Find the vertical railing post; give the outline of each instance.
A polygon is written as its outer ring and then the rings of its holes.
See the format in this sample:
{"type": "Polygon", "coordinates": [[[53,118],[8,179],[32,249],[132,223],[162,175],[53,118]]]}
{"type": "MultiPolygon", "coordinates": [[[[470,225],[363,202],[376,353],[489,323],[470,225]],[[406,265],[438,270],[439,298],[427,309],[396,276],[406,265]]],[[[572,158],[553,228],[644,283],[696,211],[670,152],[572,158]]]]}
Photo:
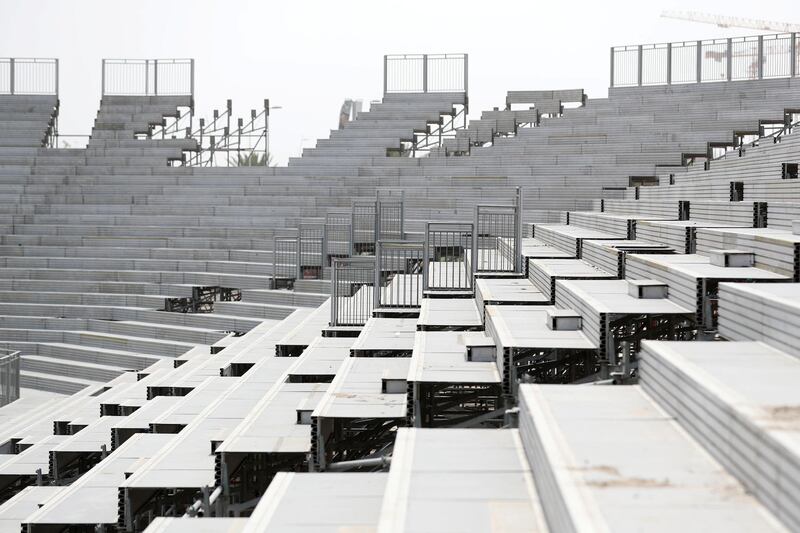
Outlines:
{"type": "Polygon", "coordinates": [[[428,55],[423,53],[423,93],[428,93],[428,55]]]}
{"type": "Polygon", "coordinates": [[[672,43],[667,43],[666,70],[666,84],[671,86],[672,80],[672,43]]]}
{"type": "Polygon", "coordinates": [[[338,258],[332,258],[331,268],[332,266],[331,277],[331,302],[330,306],[331,310],[330,326],[337,326],[336,316],[337,318],[337,291],[338,293],[337,284],[338,279],[337,268],[337,264],[338,258]]]}
{"type": "Polygon", "coordinates": [[[464,80],[464,93],[468,95],[468,54],[464,54],[464,74],[463,72],[464,80]]]}
{"type": "Polygon", "coordinates": [[[615,86],[614,81],[614,66],[615,54],[614,47],[610,47],[610,87],[612,88],[615,86]]]}
{"type": "Polygon", "coordinates": [[[105,94],[106,86],[105,88],[106,80],[106,59],[102,59],[101,62],[101,99],[105,94]]]}
{"type": "Polygon", "coordinates": [[[145,60],[145,83],[144,81],[145,89],[145,95],[149,95],[149,66],[150,60],[145,60]]]}
{"type": "Polygon", "coordinates": [[[301,275],[302,253],[302,229],[299,229],[299,233],[297,237],[296,244],[296,258],[295,279],[299,280],[302,279],[301,275]]]}
{"type": "Polygon", "coordinates": [[[428,290],[430,261],[429,247],[430,229],[430,221],[425,222],[425,227],[423,257],[423,282],[422,286],[423,292],[423,297],[428,290]]]}
{"type": "Polygon", "coordinates": [[[798,67],[797,40],[797,33],[791,33],[790,52],[790,77],[794,77],[797,75],[798,67]]]}
{"type": "Polygon", "coordinates": [[[696,55],[696,82],[701,84],[702,80],[702,41],[697,40],[697,46],[696,55]]]}
{"type": "Polygon", "coordinates": [[[764,69],[763,43],[763,35],[759,35],[758,38],[758,80],[763,79],[764,69]]]}
{"type": "Polygon", "coordinates": [[[153,73],[154,83],[154,95],[158,96],[158,61],[156,58],[154,61],[153,59],[154,69],[153,73]]]}
{"type": "Polygon", "coordinates": [[[384,54],[383,61],[383,91],[384,97],[387,93],[388,70],[388,56],[384,54]]]}
{"type": "Polygon", "coordinates": [[[726,77],[727,81],[732,81],[732,73],[733,59],[732,61],[733,53],[733,49],[732,45],[733,43],[732,38],[728,38],[727,41],[726,64],[726,77]]]}
{"type": "Polygon", "coordinates": [[[472,254],[471,269],[473,273],[473,277],[474,279],[474,274],[478,272],[478,268],[479,254],[478,250],[479,242],[479,226],[480,210],[480,206],[475,206],[473,237],[472,254]]]}
{"type": "Polygon", "coordinates": [[[58,101],[59,93],[59,59],[55,58],[55,91],[57,99],[58,101]]]}
{"type": "MultiPolygon", "coordinates": [[[[193,108],[193,102],[195,82],[195,62],[193,58],[190,61],[190,93],[192,104],[193,108]]],[[[268,119],[269,109],[268,99],[267,102],[267,121],[268,119]]],[[[267,135],[268,133],[268,121],[267,123],[267,135]]],[[[267,149],[268,147],[268,141],[267,143],[267,149]]]]}
{"type": "Polygon", "coordinates": [[[637,49],[637,85],[641,87],[643,78],[643,46],[639,45],[637,49]]]}
{"type": "Polygon", "coordinates": [[[516,273],[522,273],[521,239],[522,240],[523,191],[521,187],[517,187],[516,206],[516,219],[514,241],[514,255],[515,253],[514,267],[516,273]]]}
{"type": "Polygon", "coordinates": [[[375,247],[375,271],[373,291],[373,309],[377,309],[380,307],[381,299],[381,272],[382,268],[381,253],[381,241],[376,238],[375,247]]]}
{"type": "Polygon", "coordinates": [[[9,78],[10,84],[10,94],[13,95],[15,94],[15,58],[10,58],[10,64],[9,62],[10,68],[9,78]]]}

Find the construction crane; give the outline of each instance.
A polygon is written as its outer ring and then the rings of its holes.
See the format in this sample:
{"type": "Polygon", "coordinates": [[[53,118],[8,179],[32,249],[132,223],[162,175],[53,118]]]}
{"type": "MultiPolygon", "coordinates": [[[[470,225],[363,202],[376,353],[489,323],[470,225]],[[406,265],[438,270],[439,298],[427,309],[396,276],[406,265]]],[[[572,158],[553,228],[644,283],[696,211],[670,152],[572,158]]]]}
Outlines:
{"type": "Polygon", "coordinates": [[[664,11],[661,15],[662,18],[666,18],[690,21],[695,22],[713,24],[725,28],[744,28],[765,31],[772,31],[782,33],[800,33],[800,25],[789,23],[716,15],[693,11],[664,11]]]}

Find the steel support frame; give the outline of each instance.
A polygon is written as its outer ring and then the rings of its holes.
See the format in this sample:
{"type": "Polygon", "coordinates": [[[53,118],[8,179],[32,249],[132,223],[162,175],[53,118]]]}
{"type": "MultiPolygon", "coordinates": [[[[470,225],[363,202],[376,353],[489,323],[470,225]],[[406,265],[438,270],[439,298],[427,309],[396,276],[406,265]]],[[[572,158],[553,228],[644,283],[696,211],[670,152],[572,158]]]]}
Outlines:
{"type": "Polygon", "coordinates": [[[632,363],[635,369],[636,360],[635,356],[640,350],[642,340],[693,340],[697,332],[696,324],[692,315],[674,314],[610,314],[601,316],[601,324],[605,331],[605,344],[601,347],[603,353],[600,359],[602,363],[610,368],[615,368],[632,363]],[[627,360],[625,350],[625,346],[629,347],[632,358],[627,360]]]}
{"type": "Polygon", "coordinates": [[[503,352],[503,393],[516,399],[519,383],[569,384],[573,383],[597,372],[598,368],[598,357],[597,350],[591,349],[559,349],[555,348],[535,349],[506,348],[503,352]]]}
{"type": "Polygon", "coordinates": [[[228,516],[229,511],[236,516],[248,511],[265,492],[276,473],[284,471],[293,472],[305,472],[309,470],[308,453],[217,453],[215,457],[217,486],[221,486],[223,490],[221,507],[224,516],[228,516]]]}
{"type": "Polygon", "coordinates": [[[375,457],[383,455],[392,448],[397,428],[406,426],[406,418],[338,418],[312,417],[312,449],[313,471],[324,471],[329,463],[348,461],[375,457]]]}
{"type": "MultiPolygon", "coordinates": [[[[501,384],[408,382],[410,388],[408,415],[409,425],[416,427],[452,427],[465,424],[476,418],[503,408],[505,404],[501,384]]],[[[500,427],[503,422],[501,418],[483,421],[483,427],[500,427]]]]}

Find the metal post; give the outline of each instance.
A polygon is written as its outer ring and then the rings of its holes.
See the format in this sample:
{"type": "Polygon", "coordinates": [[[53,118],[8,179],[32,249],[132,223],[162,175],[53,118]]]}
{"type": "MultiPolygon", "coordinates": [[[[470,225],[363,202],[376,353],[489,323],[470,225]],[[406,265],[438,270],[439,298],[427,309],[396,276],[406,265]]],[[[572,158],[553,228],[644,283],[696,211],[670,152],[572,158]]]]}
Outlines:
{"type": "Polygon", "coordinates": [[[672,43],[667,43],[666,74],[666,84],[671,86],[672,80],[672,43]]]}
{"type": "MultiPolygon", "coordinates": [[[[465,94],[468,94],[468,54],[464,54],[464,90],[465,94]]],[[[466,121],[466,116],[465,119],[466,121]]]]}
{"type": "Polygon", "coordinates": [[[193,108],[193,103],[195,76],[195,63],[194,59],[190,59],[190,93],[192,101],[192,106],[193,108]]]}
{"type": "Polygon", "coordinates": [[[106,69],[106,60],[102,58],[101,63],[101,97],[105,95],[105,81],[106,77],[105,75],[106,69]]]}
{"type": "Polygon", "coordinates": [[[149,95],[149,66],[150,60],[145,60],[145,95],[149,95]]]}
{"type": "Polygon", "coordinates": [[[798,61],[797,52],[797,33],[791,33],[790,52],[790,77],[795,77],[797,74],[798,61]]]}
{"type": "Polygon", "coordinates": [[[296,242],[296,272],[295,276],[297,280],[302,279],[302,272],[301,268],[302,260],[302,229],[299,229],[299,233],[296,242]]]}
{"type": "Polygon", "coordinates": [[[58,99],[59,93],[59,59],[55,59],[55,91],[57,99],[58,99]]]}
{"type": "Polygon", "coordinates": [[[640,44],[637,49],[637,85],[642,87],[642,82],[643,78],[642,74],[643,66],[643,48],[640,44]]]}
{"type": "Polygon", "coordinates": [[[15,60],[14,58],[10,58],[10,94],[13,95],[15,94],[15,60]]]}
{"type": "Polygon", "coordinates": [[[471,268],[473,275],[474,279],[474,274],[478,272],[478,267],[477,263],[479,260],[479,254],[478,250],[479,240],[479,224],[480,206],[475,206],[473,233],[472,255],[471,268]]]}
{"type": "Polygon", "coordinates": [[[423,54],[423,93],[428,93],[428,58],[427,54],[423,54]]]}
{"type": "Polygon", "coordinates": [[[430,260],[429,248],[430,226],[430,222],[425,222],[424,248],[423,251],[423,298],[427,290],[428,292],[430,260]]]}
{"type": "Polygon", "coordinates": [[[331,274],[331,283],[330,287],[331,295],[331,317],[329,325],[332,326],[336,326],[337,306],[337,269],[336,265],[339,258],[332,258],[331,265],[332,269],[331,274]]]}
{"type": "Polygon", "coordinates": [[[158,61],[156,58],[154,61],[154,75],[153,73],[154,81],[154,94],[156,95],[160,94],[158,92],[158,61]]]}
{"type": "Polygon", "coordinates": [[[728,37],[727,42],[727,50],[726,57],[727,55],[726,63],[727,77],[727,81],[732,81],[732,67],[733,63],[732,58],[732,39],[728,37]]]}
{"type": "Polygon", "coordinates": [[[763,35],[759,35],[758,38],[758,80],[763,79],[764,68],[763,45],[763,35]]]}
{"type": "Polygon", "coordinates": [[[381,241],[376,238],[375,249],[375,271],[373,291],[373,309],[377,309],[380,307],[381,299],[381,272],[382,268],[381,263],[381,241]]]}
{"type": "MultiPolygon", "coordinates": [[[[614,86],[614,66],[615,54],[614,47],[610,47],[610,87],[613,88],[614,86]]],[[[509,110],[510,108],[510,103],[509,105],[509,110]]]]}
{"type": "Polygon", "coordinates": [[[514,265],[516,273],[521,273],[523,269],[521,251],[522,227],[523,191],[521,187],[517,187],[516,208],[516,220],[514,240],[514,248],[515,258],[514,265]]]}
{"type": "Polygon", "coordinates": [[[697,41],[696,60],[696,82],[701,84],[702,80],[702,41],[697,41]]]}
{"type": "Polygon", "coordinates": [[[384,97],[387,93],[387,78],[388,56],[384,54],[383,61],[383,91],[384,97]]]}

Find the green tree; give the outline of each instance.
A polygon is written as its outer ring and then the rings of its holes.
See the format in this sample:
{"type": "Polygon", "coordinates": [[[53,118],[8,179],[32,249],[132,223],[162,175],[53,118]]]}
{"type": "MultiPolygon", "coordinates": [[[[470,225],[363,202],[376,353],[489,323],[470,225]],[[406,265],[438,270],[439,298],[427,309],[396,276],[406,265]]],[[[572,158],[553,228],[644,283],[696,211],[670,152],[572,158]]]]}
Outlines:
{"type": "Polygon", "coordinates": [[[259,153],[251,152],[253,153],[242,155],[244,154],[238,154],[236,160],[233,161],[233,166],[273,166],[273,158],[271,154],[263,153],[259,153]]]}

